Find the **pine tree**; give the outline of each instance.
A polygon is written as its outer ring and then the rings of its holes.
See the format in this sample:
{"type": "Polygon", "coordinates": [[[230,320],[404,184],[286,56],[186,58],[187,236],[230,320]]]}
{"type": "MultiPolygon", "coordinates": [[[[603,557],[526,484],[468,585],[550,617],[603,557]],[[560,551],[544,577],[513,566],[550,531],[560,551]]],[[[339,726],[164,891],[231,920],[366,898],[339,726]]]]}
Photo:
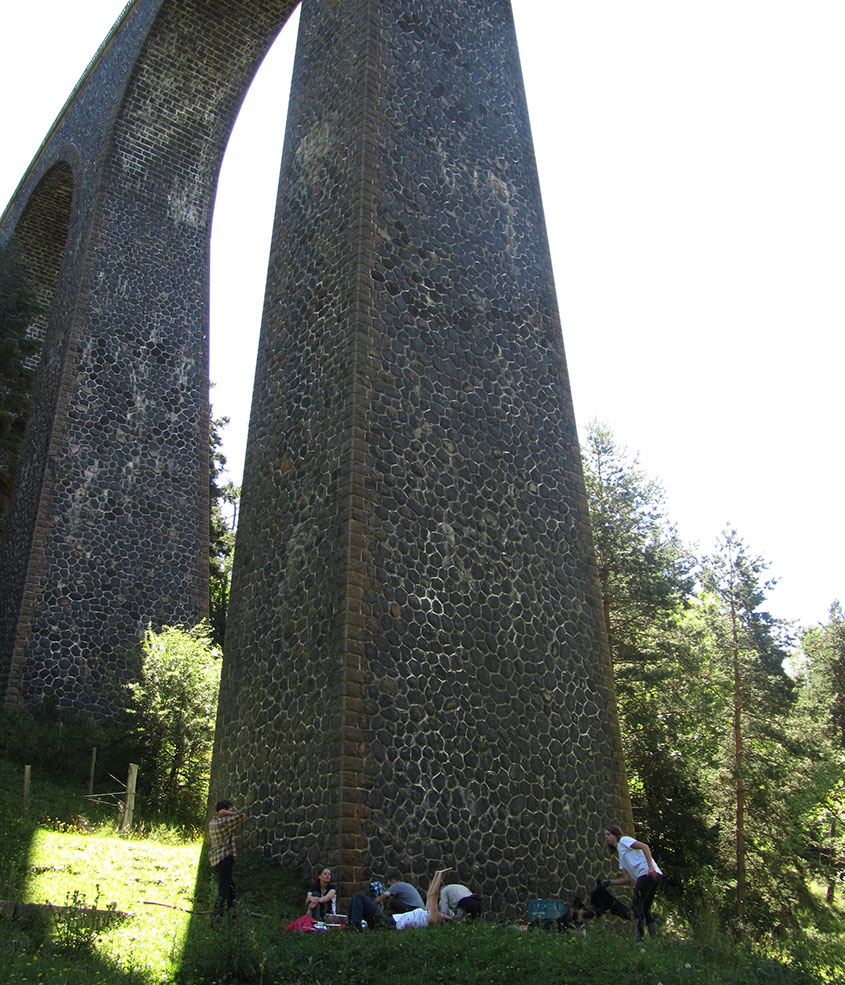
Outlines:
{"type": "Polygon", "coordinates": [[[614,662],[629,664],[643,663],[660,648],[661,636],[654,634],[655,623],[685,601],[693,587],[692,571],[695,562],[666,515],[663,487],[640,468],[637,457],[630,458],[625,447],[617,444],[611,431],[602,422],[594,421],[589,425],[586,444],[582,450],[591,521],[601,585],[604,616],[614,662]]]}
{"type": "Polygon", "coordinates": [[[616,441],[607,426],[592,421],[583,453],[587,492],[600,577],[605,621],[612,649],[627,772],[638,834],[654,848],[672,879],[667,880],[667,891],[680,895],[704,892],[714,879],[711,862],[715,855],[712,835],[706,828],[707,805],[700,779],[698,761],[700,736],[697,724],[699,651],[687,643],[685,615],[694,583],[692,572],[694,561],[666,515],[663,490],[616,441]]]}
{"type": "Polygon", "coordinates": [[[807,895],[803,878],[796,869],[794,852],[784,847],[791,839],[791,825],[785,814],[783,791],[789,784],[791,763],[795,752],[787,724],[794,699],[794,687],[784,668],[790,641],[788,627],[761,608],[774,581],[763,579],[768,563],[752,554],[734,530],[724,532],[714,554],[704,561],[702,605],[711,626],[710,680],[717,699],[715,724],[723,738],[720,769],[714,777],[714,803],[724,853],[733,856],[735,917],[740,920],[755,919],[770,909],[777,884],[785,920],[791,905],[807,895]]]}
{"type": "Polygon", "coordinates": [[[833,904],[839,875],[845,868],[845,613],[837,600],[831,607],[827,624],[806,630],[801,636],[799,651],[801,665],[799,674],[800,694],[795,717],[796,731],[806,749],[813,754],[812,771],[803,769],[800,783],[802,827],[808,836],[802,848],[809,870],[825,882],[827,903],[833,904]]]}
{"type": "Polygon", "coordinates": [[[234,551],[240,489],[231,482],[220,483],[226,469],[226,457],[221,453],[222,430],[229,422],[228,416],[211,420],[210,435],[210,476],[209,576],[209,631],[212,643],[222,648],[224,640],[234,551]],[[224,514],[224,505],[231,509],[231,521],[224,514]]]}

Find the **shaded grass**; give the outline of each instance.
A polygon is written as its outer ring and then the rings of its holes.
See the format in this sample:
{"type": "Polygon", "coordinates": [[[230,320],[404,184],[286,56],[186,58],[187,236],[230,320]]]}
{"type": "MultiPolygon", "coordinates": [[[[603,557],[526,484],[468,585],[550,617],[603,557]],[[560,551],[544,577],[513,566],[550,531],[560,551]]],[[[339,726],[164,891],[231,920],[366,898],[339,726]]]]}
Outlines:
{"type": "Polygon", "coordinates": [[[622,985],[691,985],[805,985],[826,980],[815,972],[749,948],[715,948],[698,943],[693,938],[665,937],[637,946],[628,933],[621,934],[604,925],[590,928],[586,937],[540,931],[527,931],[481,922],[474,925],[444,926],[416,932],[377,932],[358,935],[345,932],[280,936],[264,940],[254,929],[231,923],[215,938],[208,938],[200,961],[187,962],[179,981],[185,985],[209,985],[213,982],[245,982],[311,985],[364,985],[387,979],[394,985],[417,985],[421,980],[443,985],[606,985],[610,982],[622,985]]]}
{"type": "Polygon", "coordinates": [[[239,918],[212,925],[210,914],[217,886],[198,839],[185,839],[182,831],[162,828],[145,838],[120,838],[109,817],[91,818],[85,833],[74,828],[78,799],[42,784],[41,801],[34,798],[32,815],[43,822],[23,824],[5,797],[0,810],[3,832],[0,842],[4,899],[62,904],[82,899],[84,908],[97,900],[101,909],[110,903],[131,916],[95,925],[78,946],[62,949],[54,915],[34,910],[22,919],[0,918],[0,982],[46,985],[238,985],[366,985],[388,977],[392,985],[501,985],[683,985],[820,985],[843,980],[843,945],[834,934],[792,942],[789,952],[731,940],[722,933],[668,922],[666,934],[641,946],[634,943],[629,925],[589,924],[586,936],[490,924],[455,925],[402,933],[386,931],[357,934],[345,930],[297,935],[282,928],[302,913],[305,887],[298,877],[253,853],[241,853],[234,871],[239,890],[239,918]]]}

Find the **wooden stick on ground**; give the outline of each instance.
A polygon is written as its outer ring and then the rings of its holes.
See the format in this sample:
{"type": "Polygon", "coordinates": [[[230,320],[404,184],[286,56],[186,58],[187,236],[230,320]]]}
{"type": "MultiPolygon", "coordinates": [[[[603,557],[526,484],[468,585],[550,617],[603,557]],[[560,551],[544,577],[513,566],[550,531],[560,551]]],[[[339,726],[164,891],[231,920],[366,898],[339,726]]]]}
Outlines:
{"type": "MultiPolygon", "coordinates": [[[[213,911],[194,910],[167,903],[155,901],[145,901],[139,901],[145,905],[152,905],[174,909],[194,915],[211,915],[213,911]]],[[[237,913],[250,917],[265,919],[271,919],[268,915],[264,915],[253,911],[239,909],[237,913]]]]}

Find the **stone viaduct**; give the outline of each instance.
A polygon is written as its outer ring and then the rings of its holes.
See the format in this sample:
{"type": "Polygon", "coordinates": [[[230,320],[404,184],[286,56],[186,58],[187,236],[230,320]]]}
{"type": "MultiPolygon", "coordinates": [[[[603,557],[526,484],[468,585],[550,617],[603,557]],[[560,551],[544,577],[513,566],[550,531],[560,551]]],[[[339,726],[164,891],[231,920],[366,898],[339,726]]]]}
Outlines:
{"type": "MultiPolygon", "coordinates": [[[[493,912],[514,912],[526,897],[583,889],[596,867],[606,820],[630,816],[574,418],[510,0],[303,0],[254,391],[212,776],[212,799],[224,793],[248,807],[248,842],[283,864],[335,866],[346,893],[391,864],[421,884],[442,861],[489,898],[493,912]]],[[[148,624],[194,624],[207,607],[209,237],[218,171],[235,116],[259,63],[295,6],[295,0],[132,0],[125,9],[41,147],[1,221],[0,236],[16,233],[45,306],[43,356],[0,567],[0,685],[7,703],[54,696],[62,703],[105,715],[128,672],[126,657],[148,624]]]]}

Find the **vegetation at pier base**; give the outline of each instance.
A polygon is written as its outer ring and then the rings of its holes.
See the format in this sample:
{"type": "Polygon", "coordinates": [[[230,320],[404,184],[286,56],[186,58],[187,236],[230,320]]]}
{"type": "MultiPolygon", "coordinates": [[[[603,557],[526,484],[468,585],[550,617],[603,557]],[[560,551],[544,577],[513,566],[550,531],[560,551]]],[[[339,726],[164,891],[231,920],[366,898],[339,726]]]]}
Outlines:
{"type": "Polygon", "coordinates": [[[386,978],[397,985],[419,985],[420,978],[460,985],[511,985],[529,981],[538,985],[632,985],[636,983],[746,985],[825,985],[842,979],[844,950],[837,936],[806,927],[787,940],[717,929],[714,916],[703,911],[684,916],[662,901],[663,935],[636,945],[629,925],[588,921],[585,935],[482,921],[473,926],[448,926],[400,933],[343,931],[303,934],[284,931],[284,925],[302,914],[305,886],[301,878],[252,852],[241,852],[235,869],[240,892],[238,918],[213,927],[210,917],[216,886],[198,834],[175,826],[146,827],[121,838],[108,809],[80,798],[77,783],[35,777],[29,823],[20,819],[19,765],[0,762],[0,782],[4,791],[17,791],[0,802],[0,900],[54,905],[0,911],[0,981],[25,985],[252,985],[362,985],[386,978]]]}
{"type": "Polygon", "coordinates": [[[207,624],[201,623],[188,631],[169,626],[157,633],[149,627],[142,643],[142,658],[137,681],[127,684],[132,701],[129,710],[134,724],[133,737],[136,743],[137,761],[141,769],[141,791],[146,798],[147,814],[188,824],[204,815],[207,799],[222,654],[212,645],[207,624]]]}

